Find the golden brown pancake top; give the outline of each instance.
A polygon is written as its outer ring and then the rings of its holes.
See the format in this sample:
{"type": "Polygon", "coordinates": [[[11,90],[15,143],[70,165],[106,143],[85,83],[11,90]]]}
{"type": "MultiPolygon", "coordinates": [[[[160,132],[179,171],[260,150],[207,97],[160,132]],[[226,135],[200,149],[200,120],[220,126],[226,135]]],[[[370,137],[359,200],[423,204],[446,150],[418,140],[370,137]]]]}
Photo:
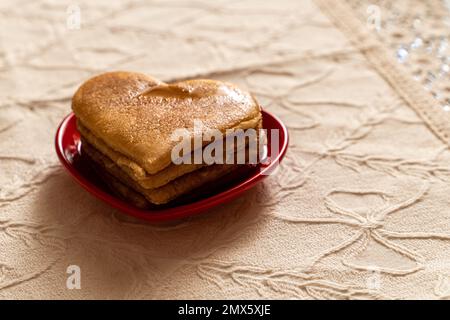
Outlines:
{"type": "Polygon", "coordinates": [[[194,120],[201,120],[206,127],[213,129],[218,129],[225,133],[225,129],[240,128],[252,128],[258,123],[261,116],[259,106],[253,97],[248,93],[231,84],[212,80],[191,80],[170,84],[166,84],[151,77],[140,73],[122,72],[110,72],[94,77],[82,84],[73,97],[72,104],[73,111],[83,124],[111,148],[129,157],[141,165],[148,173],[153,174],[165,168],[171,163],[170,154],[173,147],[178,141],[171,141],[171,135],[176,128],[186,128],[189,132],[188,138],[193,138],[194,120]]]}

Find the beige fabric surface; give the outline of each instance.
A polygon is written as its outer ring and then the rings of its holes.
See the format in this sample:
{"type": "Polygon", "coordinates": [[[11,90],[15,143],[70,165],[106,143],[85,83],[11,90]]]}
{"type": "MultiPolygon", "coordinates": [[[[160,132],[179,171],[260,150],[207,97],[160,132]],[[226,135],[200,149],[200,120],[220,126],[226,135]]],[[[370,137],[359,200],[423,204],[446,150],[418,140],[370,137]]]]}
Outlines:
{"type": "Polygon", "coordinates": [[[22,298],[144,298],[148,299],[201,298],[352,298],[450,298],[450,153],[448,136],[450,117],[442,108],[423,108],[432,102],[430,94],[404,75],[408,72],[391,61],[382,38],[364,30],[364,20],[346,4],[330,6],[331,1],[113,1],[78,1],[81,11],[81,29],[70,30],[66,25],[68,1],[0,2],[0,299],[22,298]],[[157,225],[131,219],[94,198],[75,183],[58,163],[53,146],[54,133],[60,121],[70,110],[70,100],[78,85],[93,74],[117,69],[145,72],[165,81],[195,77],[207,77],[236,83],[254,93],[263,106],[284,120],[290,131],[289,151],[278,173],[238,199],[194,218],[157,225]],[[78,265],[81,271],[81,289],[66,289],[67,267],[78,265]],[[341,23],[342,16],[353,28],[341,23]]]}

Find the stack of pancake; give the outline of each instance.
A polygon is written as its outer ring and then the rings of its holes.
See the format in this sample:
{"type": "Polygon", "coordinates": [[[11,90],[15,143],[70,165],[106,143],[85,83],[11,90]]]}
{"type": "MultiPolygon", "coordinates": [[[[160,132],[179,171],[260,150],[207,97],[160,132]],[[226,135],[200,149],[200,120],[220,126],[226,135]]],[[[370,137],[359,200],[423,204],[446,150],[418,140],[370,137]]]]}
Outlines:
{"type": "MultiPolygon", "coordinates": [[[[194,145],[195,134],[194,129],[194,121],[200,121],[205,128],[219,130],[226,140],[226,131],[241,129],[261,129],[262,121],[260,107],[251,95],[231,84],[212,80],[192,80],[169,84],[164,83],[144,74],[128,72],[111,72],[94,77],[87,81],[78,89],[73,98],[72,108],[77,118],[77,125],[81,135],[82,153],[95,166],[96,170],[113,191],[136,206],[141,207],[164,204],[209,183],[211,183],[236,169],[239,164],[222,164],[191,163],[175,164],[172,160],[172,149],[180,142],[173,139],[173,132],[178,129],[183,129],[183,139],[194,145]]],[[[204,148],[213,141],[202,141],[200,148],[204,148]]]]}

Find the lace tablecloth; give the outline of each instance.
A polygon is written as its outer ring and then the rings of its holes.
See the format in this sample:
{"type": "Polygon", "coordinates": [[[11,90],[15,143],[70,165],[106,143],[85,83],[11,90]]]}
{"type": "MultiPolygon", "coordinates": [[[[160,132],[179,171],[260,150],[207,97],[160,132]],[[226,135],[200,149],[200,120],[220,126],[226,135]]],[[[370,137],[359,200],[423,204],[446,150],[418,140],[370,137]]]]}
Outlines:
{"type": "Polygon", "coordinates": [[[0,298],[21,298],[303,298],[450,298],[450,130],[448,58],[448,20],[447,1],[428,1],[425,10],[421,1],[397,1],[394,8],[387,2],[304,0],[250,1],[83,1],[50,1],[0,2],[0,298]],[[290,127],[290,148],[279,172],[240,198],[195,218],[153,226],[127,217],[92,197],[74,182],[59,165],[52,145],[57,124],[70,110],[70,99],[79,84],[90,76],[108,70],[128,70],[148,73],[167,81],[196,77],[214,78],[234,82],[253,92],[264,107],[279,116],[290,127]],[[69,285],[74,271],[80,276],[76,286],[69,285]]]}

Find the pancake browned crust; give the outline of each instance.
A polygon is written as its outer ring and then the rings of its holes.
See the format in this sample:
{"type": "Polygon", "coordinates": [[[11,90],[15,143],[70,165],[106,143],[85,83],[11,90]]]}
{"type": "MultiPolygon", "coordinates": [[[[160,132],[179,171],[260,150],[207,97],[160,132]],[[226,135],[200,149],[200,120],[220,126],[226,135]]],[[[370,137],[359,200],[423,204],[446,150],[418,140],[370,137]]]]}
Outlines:
{"type": "MultiPolygon", "coordinates": [[[[205,164],[182,164],[178,165],[172,164],[155,174],[149,174],[138,164],[132,160],[107,146],[100,138],[96,137],[79,121],[77,121],[77,127],[81,134],[83,140],[112,161],[140,186],[145,189],[152,189],[160,187],[181,176],[199,169],[205,166],[205,164]]],[[[261,120],[255,129],[260,129],[262,126],[261,120]]],[[[224,154],[226,152],[224,143],[224,154]]],[[[235,146],[235,153],[237,150],[237,146],[235,146]]]]}
{"type": "Polygon", "coordinates": [[[110,190],[116,195],[130,204],[136,207],[143,209],[148,209],[153,205],[147,201],[145,197],[122,183],[116,178],[110,174],[103,168],[95,163],[86,153],[85,157],[90,160],[90,163],[95,166],[96,172],[100,177],[104,183],[108,185],[110,190]]]}
{"type": "Polygon", "coordinates": [[[196,170],[204,166],[204,164],[182,164],[178,165],[172,164],[155,174],[149,174],[135,162],[127,157],[110,148],[100,139],[96,137],[79,122],[78,121],[77,127],[81,134],[82,142],[88,143],[105,156],[106,156],[125,172],[130,178],[134,180],[144,189],[152,189],[160,187],[177,178],[185,174],[196,170]]]}
{"type": "Polygon", "coordinates": [[[171,150],[178,142],[170,140],[174,130],[180,128],[188,129],[187,137],[192,139],[194,120],[200,120],[206,127],[224,132],[228,129],[239,129],[255,128],[261,120],[260,107],[251,95],[230,84],[212,80],[191,80],[170,84],[166,84],[144,74],[127,72],[112,72],[97,76],[85,82],[76,92],[72,101],[72,107],[76,116],[93,135],[101,138],[105,145],[137,163],[148,174],[154,174],[171,165],[171,150]]]}
{"type": "MultiPolygon", "coordinates": [[[[86,142],[82,143],[82,152],[87,155],[94,162],[112,176],[118,180],[124,185],[132,189],[139,194],[145,197],[146,200],[154,204],[164,204],[201,186],[209,182],[214,181],[238,168],[240,165],[224,165],[214,164],[184,175],[161,187],[154,189],[147,190],[142,188],[114,163],[110,159],[99,152],[93,147],[86,142]]],[[[128,192],[124,189],[119,185],[115,185],[120,188],[118,191],[123,194],[128,192]]],[[[131,193],[128,198],[132,196],[135,198],[137,197],[131,193]]]]}

